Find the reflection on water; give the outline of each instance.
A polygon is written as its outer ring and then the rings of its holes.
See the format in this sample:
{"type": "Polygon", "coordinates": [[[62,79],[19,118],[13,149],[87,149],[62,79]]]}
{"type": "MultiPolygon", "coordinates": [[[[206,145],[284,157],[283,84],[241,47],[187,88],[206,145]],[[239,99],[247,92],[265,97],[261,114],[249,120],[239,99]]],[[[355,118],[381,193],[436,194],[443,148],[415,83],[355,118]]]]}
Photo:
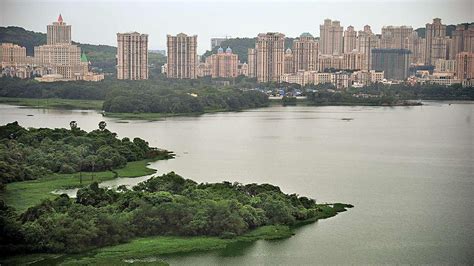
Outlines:
{"type": "MultiPolygon", "coordinates": [[[[312,197],[321,202],[342,202],[354,204],[354,208],[333,218],[299,228],[293,237],[280,241],[260,241],[236,245],[224,250],[168,257],[170,264],[213,265],[265,264],[270,265],[353,264],[405,263],[409,264],[432,263],[456,263],[473,264],[474,232],[472,228],[474,201],[474,142],[473,103],[454,103],[430,102],[423,106],[400,107],[273,107],[235,113],[220,113],[191,117],[175,117],[157,121],[130,121],[123,123],[92,111],[24,109],[0,104],[0,120],[2,124],[17,120],[21,125],[29,127],[68,127],[71,120],[75,120],[83,130],[97,129],[98,121],[105,120],[109,130],[117,132],[119,137],[141,137],[152,145],[174,151],[177,159],[150,163],[160,174],[172,171],[198,182],[219,182],[226,180],[244,183],[270,183],[280,186],[283,191],[312,197]],[[353,118],[349,122],[342,118],[353,118]]],[[[116,186],[122,182],[133,184],[144,179],[113,179],[107,185],[116,186]]]]}

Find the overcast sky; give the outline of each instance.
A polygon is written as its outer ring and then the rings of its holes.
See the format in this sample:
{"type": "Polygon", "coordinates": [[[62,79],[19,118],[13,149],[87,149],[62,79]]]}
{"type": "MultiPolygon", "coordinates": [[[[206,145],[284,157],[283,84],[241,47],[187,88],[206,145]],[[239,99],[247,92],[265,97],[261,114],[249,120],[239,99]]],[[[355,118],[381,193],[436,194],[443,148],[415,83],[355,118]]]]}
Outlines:
{"type": "Polygon", "coordinates": [[[33,31],[46,32],[46,25],[56,20],[60,12],[65,22],[72,25],[72,40],[84,43],[116,45],[116,32],[136,31],[149,34],[149,49],[166,49],[166,35],[182,32],[198,36],[198,52],[202,53],[210,47],[210,37],[255,37],[259,32],[276,31],[281,32],[293,38],[303,32],[309,32],[315,36],[319,36],[319,26],[325,18],[340,20],[344,28],[352,24],[358,31],[366,24],[371,25],[374,32],[379,33],[383,25],[407,25],[415,28],[422,27],[436,17],[441,17],[444,24],[454,24],[474,21],[474,0],[371,0],[359,1],[337,0],[276,1],[262,0],[178,1],[158,1],[142,0],[138,1],[82,0],[48,0],[0,0],[0,26],[19,26],[33,31]]]}

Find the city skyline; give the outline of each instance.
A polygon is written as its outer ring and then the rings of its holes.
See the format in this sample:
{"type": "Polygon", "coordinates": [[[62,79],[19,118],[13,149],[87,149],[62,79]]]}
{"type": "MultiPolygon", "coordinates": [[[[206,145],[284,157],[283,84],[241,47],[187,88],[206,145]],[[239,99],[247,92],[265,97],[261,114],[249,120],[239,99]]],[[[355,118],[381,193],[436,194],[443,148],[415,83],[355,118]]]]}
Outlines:
{"type": "Polygon", "coordinates": [[[380,34],[383,26],[410,26],[414,29],[424,27],[436,17],[440,17],[445,25],[472,22],[473,2],[460,0],[446,2],[436,1],[413,1],[407,0],[402,3],[391,1],[364,1],[355,3],[344,1],[329,2],[325,1],[307,1],[292,3],[276,1],[258,1],[248,8],[249,1],[237,2],[231,1],[211,2],[198,2],[142,1],[135,3],[118,2],[118,4],[107,1],[77,3],[73,5],[76,1],[41,1],[35,2],[27,0],[17,1],[1,0],[0,5],[0,26],[17,26],[38,32],[46,32],[43,26],[61,14],[70,25],[74,25],[74,33],[73,40],[81,43],[102,44],[116,46],[116,33],[135,31],[149,34],[149,49],[166,49],[166,34],[175,35],[182,32],[198,36],[198,55],[210,49],[209,44],[211,38],[228,36],[253,38],[262,32],[282,32],[288,37],[297,37],[303,32],[310,32],[314,37],[319,37],[319,28],[326,18],[340,21],[342,27],[353,26],[356,31],[362,30],[364,25],[370,25],[375,33],[380,34]],[[102,10],[108,10],[106,19],[102,17],[102,10]],[[214,11],[212,16],[203,16],[210,10],[214,11]],[[284,8],[291,4],[292,9],[284,8]],[[289,13],[284,10],[296,10],[289,13]],[[360,12],[366,12],[363,17],[360,12]],[[418,11],[423,7],[423,12],[418,11]],[[96,27],[90,25],[101,25],[96,27]]]}

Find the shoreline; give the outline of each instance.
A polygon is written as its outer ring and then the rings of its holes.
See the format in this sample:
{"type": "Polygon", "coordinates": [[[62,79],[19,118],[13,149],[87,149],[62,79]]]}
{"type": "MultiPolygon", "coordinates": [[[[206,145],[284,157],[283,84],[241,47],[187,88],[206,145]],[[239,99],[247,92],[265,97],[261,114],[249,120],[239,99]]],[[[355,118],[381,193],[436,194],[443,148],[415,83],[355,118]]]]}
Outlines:
{"type": "Polygon", "coordinates": [[[129,242],[116,245],[103,247],[77,254],[66,254],[38,253],[2,258],[0,262],[7,264],[28,264],[32,263],[51,264],[82,265],[101,264],[118,265],[128,263],[150,263],[160,265],[169,265],[166,261],[166,256],[220,250],[228,248],[235,244],[253,242],[260,240],[281,240],[290,238],[295,234],[294,230],[299,227],[316,222],[316,221],[333,217],[349,208],[353,208],[353,205],[340,203],[332,204],[319,204],[319,208],[325,208],[325,211],[319,216],[297,222],[296,224],[290,226],[284,225],[266,225],[253,229],[242,235],[230,239],[213,236],[194,236],[190,237],[176,236],[159,236],[141,237],[133,239],[129,242]]]}

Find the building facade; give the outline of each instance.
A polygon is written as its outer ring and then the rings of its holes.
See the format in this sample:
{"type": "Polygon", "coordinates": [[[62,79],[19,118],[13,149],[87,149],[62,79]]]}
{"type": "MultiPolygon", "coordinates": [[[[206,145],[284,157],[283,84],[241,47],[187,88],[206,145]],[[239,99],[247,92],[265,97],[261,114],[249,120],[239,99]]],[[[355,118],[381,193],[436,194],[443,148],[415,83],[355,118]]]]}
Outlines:
{"type": "Polygon", "coordinates": [[[472,52],[461,52],[456,55],[456,77],[460,80],[470,80],[474,79],[474,53],[472,52]]]}
{"type": "Polygon", "coordinates": [[[217,52],[217,54],[214,54],[206,58],[206,63],[210,66],[212,78],[222,77],[223,78],[233,78],[238,76],[238,65],[239,61],[238,59],[238,55],[233,53],[231,48],[229,46],[225,51],[220,47],[217,52]]]}
{"type": "Polygon", "coordinates": [[[148,34],[141,34],[137,32],[131,32],[129,33],[117,33],[117,79],[139,80],[148,79],[148,34]]]}
{"type": "Polygon", "coordinates": [[[255,47],[256,57],[256,76],[258,82],[278,82],[280,77],[284,72],[285,39],[285,35],[281,33],[273,32],[267,33],[262,33],[257,36],[256,49],[255,47]]]}
{"type": "Polygon", "coordinates": [[[409,57],[411,51],[404,49],[372,49],[372,70],[384,72],[385,78],[395,80],[405,80],[408,76],[408,72],[410,64],[409,57]]]}
{"type": "Polygon", "coordinates": [[[311,34],[307,33],[303,33],[298,38],[294,40],[292,45],[293,59],[294,65],[293,63],[294,68],[293,72],[297,72],[302,70],[307,71],[317,70],[317,66],[319,51],[319,43],[311,34]]]}
{"type": "Polygon", "coordinates": [[[322,54],[329,55],[338,55],[343,53],[343,27],[341,26],[339,21],[333,21],[329,19],[324,20],[324,24],[320,25],[320,50],[322,54]]]}
{"type": "Polygon", "coordinates": [[[413,28],[406,26],[386,26],[382,28],[380,44],[380,48],[389,49],[408,49],[407,44],[407,39],[411,39],[413,36],[413,28]]]}
{"type": "Polygon", "coordinates": [[[426,25],[425,40],[426,38],[425,59],[425,65],[433,65],[436,59],[446,59],[446,51],[447,47],[446,36],[446,25],[442,24],[440,18],[434,18],[432,23],[427,23],[426,25]]]}
{"type": "Polygon", "coordinates": [[[365,25],[363,31],[359,31],[358,34],[356,46],[356,50],[361,53],[365,55],[365,59],[362,64],[362,70],[369,71],[371,67],[371,62],[372,62],[371,58],[372,54],[371,53],[372,49],[378,48],[379,42],[378,43],[378,38],[376,35],[372,33],[371,28],[369,25],[365,25]]]}
{"type": "Polygon", "coordinates": [[[2,43],[0,49],[0,63],[2,67],[13,66],[22,65],[27,63],[26,48],[15,44],[9,43],[2,43]]]}
{"type": "Polygon", "coordinates": [[[353,26],[348,26],[346,30],[344,31],[343,44],[343,52],[346,53],[350,53],[356,49],[357,45],[357,31],[355,31],[353,26]]]}
{"type": "Polygon", "coordinates": [[[53,22],[51,25],[47,25],[47,45],[66,44],[71,44],[72,40],[71,39],[71,25],[67,25],[63,20],[61,13],[58,18],[57,22],[53,22]]]}
{"type": "Polygon", "coordinates": [[[167,78],[190,79],[196,79],[197,54],[197,35],[189,36],[183,33],[181,33],[175,36],[167,35],[167,52],[168,56],[167,61],[167,78]]]}

